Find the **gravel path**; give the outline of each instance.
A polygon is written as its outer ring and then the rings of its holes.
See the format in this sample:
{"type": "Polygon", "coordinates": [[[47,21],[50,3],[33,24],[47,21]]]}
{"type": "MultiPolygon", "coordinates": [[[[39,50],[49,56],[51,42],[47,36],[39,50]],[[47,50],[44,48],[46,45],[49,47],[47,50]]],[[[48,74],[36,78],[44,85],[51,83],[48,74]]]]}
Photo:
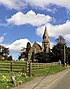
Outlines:
{"type": "Polygon", "coordinates": [[[30,81],[19,86],[14,88],[10,88],[13,89],[51,89],[49,88],[53,85],[52,84],[56,83],[56,81],[60,79],[67,74],[70,70],[68,69],[67,69],[63,71],[52,75],[40,77],[37,77],[30,81]]]}

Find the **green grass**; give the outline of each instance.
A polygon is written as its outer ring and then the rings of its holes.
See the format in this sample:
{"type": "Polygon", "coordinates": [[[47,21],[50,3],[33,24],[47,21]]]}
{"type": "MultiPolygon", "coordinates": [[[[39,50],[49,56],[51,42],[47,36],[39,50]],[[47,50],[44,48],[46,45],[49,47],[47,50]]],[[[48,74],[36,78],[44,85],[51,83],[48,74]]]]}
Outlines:
{"type": "Polygon", "coordinates": [[[52,65],[54,66],[50,66],[44,69],[37,69],[33,71],[32,70],[32,75],[35,76],[45,76],[59,72],[65,69],[63,66],[57,65],[52,65]]]}
{"type": "Polygon", "coordinates": [[[47,68],[41,69],[36,69],[33,71],[32,72],[32,77],[28,77],[25,73],[20,72],[16,72],[4,71],[0,71],[0,89],[11,89],[9,88],[14,87],[14,84],[12,83],[11,76],[14,76],[15,77],[17,86],[28,81],[32,80],[34,77],[39,76],[45,76],[59,72],[65,69],[63,66],[58,65],[54,65],[52,66],[48,66],[47,68]]]}
{"type": "Polygon", "coordinates": [[[16,80],[16,84],[17,86],[25,82],[32,80],[32,77],[28,77],[25,73],[19,72],[0,72],[0,89],[11,89],[9,88],[14,87],[14,84],[12,82],[11,76],[14,76],[16,80]]]}

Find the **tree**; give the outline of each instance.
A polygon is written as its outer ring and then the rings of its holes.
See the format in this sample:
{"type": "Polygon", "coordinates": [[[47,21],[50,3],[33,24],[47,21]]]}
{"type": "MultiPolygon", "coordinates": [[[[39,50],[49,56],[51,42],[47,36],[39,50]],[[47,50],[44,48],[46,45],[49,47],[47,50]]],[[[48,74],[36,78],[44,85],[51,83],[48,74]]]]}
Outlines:
{"type": "Polygon", "coordinates": [[[8,60],[9,51],[10,50],[2,45],[0,45],[0,59],[4,60],[8,60]]]}
{"type": "Polygon", "coordinates": [[[51,62],[51,58],[50,53],[49,53],[39,52],[41,53],[37,53],[34,55],[34,59],[35,58],[37,62],[42,63],[46,63],[51,62]]]}
{"type": "MultiPolygon", "coordinates": [[[[55,54],[56,59],[55,57],[55,59],[58,61],[61,60],[63,64],[64,62],[64,45],[66,50],[67,49],[66,42],[65,44],[65,39],[61,36],[59,36],[56,40],[57,44],[54,46],[52,50],[53,54],[55,54]]],[[[66,55],[66,52],[65,53],[66,55]]],[[[66,61],[66,60],[65,59],[65,61],[66,61]]]]}
{"type": "Polygon", "coordinates": [[[56,60],[54,61],[58,60],[56,61],[62,60],[63,62],[64,54],[64,45],[61,43],[59,43],[53,47],[52,50],[52,51],[56,58],[55,57],[56,60]]]}
{"type": "Polygon", "coordinates": [[[58,45],[60,43],[65,44],[65,40],[61,35],[57,38],[56,39],[55,41],[57,42],[58,45]]]}
{"type": "Polygon", "coordinates": [[[70,47],[68,47],[67,50],[67,61],[70,66],[70,47]]]}

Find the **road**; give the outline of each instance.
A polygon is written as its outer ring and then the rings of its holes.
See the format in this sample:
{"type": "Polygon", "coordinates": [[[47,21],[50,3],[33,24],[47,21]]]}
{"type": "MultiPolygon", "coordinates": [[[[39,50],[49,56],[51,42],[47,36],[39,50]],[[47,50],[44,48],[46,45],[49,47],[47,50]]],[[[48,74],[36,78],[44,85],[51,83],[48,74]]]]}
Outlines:
{"type": "Polygon", "coordinates": [[[64,77],[59,80],[54,84],[49,88],[51,89],[70,89],[70,70],[64,77]]]}
{"type": "Polygon", "coordinates": [[[21,85],[17,87],[11,89],[70,89],[70,70],[68,69],[65,70],[56,74],[50,75],[51,76],[46,76],[35,78],[35,79],[31,81],[21,85]]]}

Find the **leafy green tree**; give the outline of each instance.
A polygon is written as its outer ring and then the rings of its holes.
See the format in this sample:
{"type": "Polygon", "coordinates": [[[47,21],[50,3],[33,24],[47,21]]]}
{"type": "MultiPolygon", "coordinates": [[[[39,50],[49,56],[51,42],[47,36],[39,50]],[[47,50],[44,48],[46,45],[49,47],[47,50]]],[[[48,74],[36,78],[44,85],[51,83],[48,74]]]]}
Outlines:
{"type": "Polygon", "coordinates": [[[0,46],[0,56],[2,56],[2,60],[7,60],[8,58],[9,53],[9,49],[1,45],[0,46]]]}
{"type": "Polygon", "coordinates": [[[50,58],[49,60],[50,56],[49,58],[49,53],[39,52],[41,53],[37,53],[34,55],[34,59],[35,58],[37,62],[41,63],[45,63],[50,62],[50,58]]]}
{"type": "Polygon", "coordinates": [[[55,57],[56,60],[54,61],[58,60],[56,61],[63,60],[64,56],[64,45],[61,43],[59,43],[52,48],[52,52],[53,52],[56,58],[55,57]]]}
{"type": "Polygon", "coordinates": [[[57,42],[57,44],[61,43],[62,44],[66,44],[65,40],[61,35],[57,38],[56,39],[55,41],[57,42]]]}
{"type": "Polygon", "coordinates": [[[67,50],[67,61],[70,66],[70,47],[68,47],[67,50]]]}
{"type": "Polygon", "coordinates": [[[59,36],[56,40],[57,44],[52,48],[52,51],[56,58],[55,57],[56,60],[54,61],[58,60],[57,61],[61,60],[63,64],[64,62],[64,47],[65,45],[65,49],[67,52],[67,47],[65,41],[65,39],[61,36],[59,36]]]}

